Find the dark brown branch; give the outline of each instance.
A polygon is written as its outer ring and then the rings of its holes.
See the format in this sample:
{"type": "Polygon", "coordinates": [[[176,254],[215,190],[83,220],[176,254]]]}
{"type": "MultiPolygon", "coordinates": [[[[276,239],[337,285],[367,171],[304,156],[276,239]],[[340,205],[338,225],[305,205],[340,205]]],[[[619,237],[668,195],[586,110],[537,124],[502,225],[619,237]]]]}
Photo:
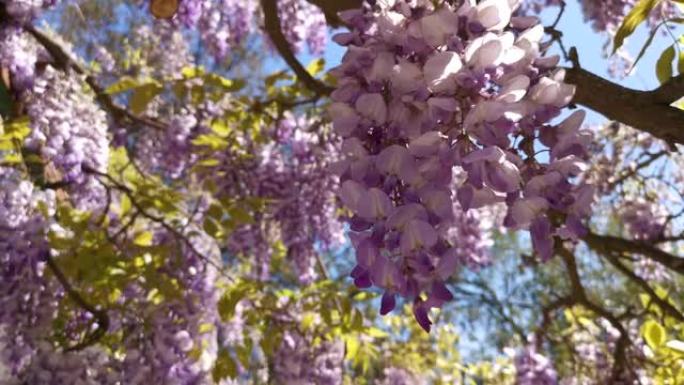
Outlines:
{"type": "Polygon", "coordinates": [[[68,297],[81,308],[89,312],[97,319],[98,323],[97,329],[93,332],[85,337],[83,341],[64,350],[68,351],[74,351],[81,350],[98,342],[106,333],[109,327],[109,318],[106,312],[98,309],[83,298],[80,294],[70,283],[68,279],[53,259],[48,253],[46,257],[46,261],[48,266],[64,289],[68,297]]]}
{"type": "Polygon", "coordinates": [[[261,0],[265,24],[265,29],[274,46],[282,58],[295,73],[300,81],[310,90],[319,95],[326,95],[332,92],[332,88],[315,79],[298,60],[292,50],[281,28],[281,22],[278,13],[277,0],[261,0]]]}
{"type": "Polygon", "coordinates": [[[668,105],[673,101],[684,95],[684,81],[678,77],[667,83],[660,88],[650,91],[641,91],[627,88],[603,78],[581,68],[567,68],[565,80],[570,84],[577,86],[574,102],[587,107],[600,113],[612,120],[618,121],[650,134],[669,143],[677,143],[684,144],[684,111],[668,105]]]}
{"type": "Polygon", "coordinates": [[[649,243],[634,241],[612,236],[590,233],[582,239],[587,243],[587,245],[591,248],[602,253],[618,252],[623,253],[640,254],[659,263],[664,266],[680,274],[684,275],[684,258],[673,255],[653,246],[649,243]]]}
{"type": "Polygon", "coordinates": [[[672,78],[667,82],[663,84],[656,90],[652,93],[656,102],[665,104],[669,104],[674,102],[681,98],[684,94],[684,73],[672,78]]]}

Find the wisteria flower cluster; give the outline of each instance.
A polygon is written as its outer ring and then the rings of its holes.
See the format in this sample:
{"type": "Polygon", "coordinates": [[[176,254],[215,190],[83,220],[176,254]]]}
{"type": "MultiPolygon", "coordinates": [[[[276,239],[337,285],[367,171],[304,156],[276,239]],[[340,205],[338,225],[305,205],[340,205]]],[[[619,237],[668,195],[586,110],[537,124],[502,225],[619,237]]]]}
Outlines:
{"type": "Polygon", "coordinates": [[[642,199],[637,199],[631,200],[627,199],[622,202],[619,212],[619,215],[630,237],[637,240],[653,240],[665,235],[667,220],[667,211],[661,206],[654,202],[649,202],[642,199]]]}
{"type": "MultiPolygon", "coordinates": [[[[260,23],[259,2],[254,0],[182,0],[179,5],[179,9],[175,18],[179,25],[189,28],[197,28],[202,42],[208,51],[218,60],[224,59],[231,50],[242,43],[250,34],[256,31],[260,23]]],[[[278,10],[284,34],[294,52],[302,52],[306,46],[311,54],[317,55],[322,53],[326,40],[326,21],[322,12],[316,7],[303,0],[280,0],[278,4],[278,10]]]]}
{"type": "Polygon", "coordinates": [[[322,384],[339,385],[343,382],[341,374],[344,355],[344,343],[340,341],[324,341],[317,345],[313,343],[312,339],[294,332],[287,331],[284,336],[281,345],[275,355],[273,375],[277,383],[285,385],[310,384],[322,384]]]}
{"type": "Polygon", "coordinates": [[[114,320],[114,329],[127,330],[127,336],[123,343],[126,348],[125,358],[119,363],[118,372],[123,383],[138,384],[152,380],[159,383],[180,384],[203,383],[208,380],[211,368],[217,353],[217,327],[219,323],[217,307],[219,293],[217,289],[218,275],[211,262],[215,264],[220,260],[220,253],[214,239],[196,229],[188,244],[162,229],[155,234],[155,242],[161,245],[178,245],[179,253],[173,255],[159,271],[160,275],[171,277],[186,291],[181,298],[165,301],[157,305],[149,304],[145,298],[148,291],[139,285],[131,284],[119,301],[126,306],[147,307],[145,319],[123,314],[114,320]]]}
{"type": "Polygon", "coordinates": [[[28,35],[19,28],[12,26],[7,26],[0,29],[0,66],[7,68],[12,75],[11,79],[11,84],[12,88],[18,91],[23,91],[32,87],[35,76],[36,64],[39,59],[41,51],[35,41],[28,37],[28,35]]]}
{"type": "Polygon", "coordinates": [[[509,209],[503,225],[512,229],[529,229],[534,249],[543,261],[552,257],[555,236],[573,240],[585,232],[581,220],[587,216],[593,193],[591,186],[572,184],[572,180],[583,170],[591,135],[580,128],[585,114],[578,110],[556,125],[551,122],[572,99],[574,88],[563,82],[564,71],[555,69],[559,57],[544,57],[539,50],[544,28],[533,19],[513,17],[514,7],[505,0],[488,0],[477,3],[468,1],[456,8],[446,4],[436,8],[427,1],[389,1],[341,15],[353,30],[335,36],[334,40],[348,49],[341,65],[332,71],[339,81],[329,110],[336,132],[345,139],[341,149],[345,157],[337,169],[341,177],[340,199],[351,212],[350,224],[358,263],[352,274],[358,287],[378,286],[385,290],[381,312],[385,314],[394,308],[396,294],[413,299],[416,320],[429,331],[428,308],[438,307],[452,298],[444,283],[460,268],[455,246],[444,236],[454,224],[453,202],[457,199],[464,211],[505,201],[509,209]],[[468,177],[454,193],[450,188],[453,167],[462,169],[468,177]],[[427,291],[427,300],[420,296],[427,291]]]}
{"type": "Polygon", "coordinates": [[[108,122],[106,115],[95,102],[93,97],[85,92],[81,79],[76,74],[60,72],[48,65],[43,72],[36,77],[33,88],[26,98],[27,108],[32,130],[26,144],[28,148],[38,151],[47,165],[53,167],[60,174],[60,181],[68,183],[73,202],[81,208],[94,208],[103,203],[104,189],[93,176],[88,174],[88,169],[106,173],[109,156],[108,122]]]}
{"type": "MultiPolygon", "coordinates": [[[[301,283],[310,283],[318,275],[315,271],[316,254],[325,250],[330,250],[342,245],[344,241],[342,223],[337,219],[334,194],[338,179],[328,172],[330,165],[337,160],[339,149],[334,139],[323,143],[316,133],[307,132],[313,122],[306,118],[289,115],[268,131],[276,139],[269,145],[256,147],[255,151],[259,156],[247,172],[239,177],[240,185],[225,185],[232,179],[223,177],[217,183],[225,186],[226,193],[258,197],[267,201],[267,207],[263,213],[258,213],[257,224],[245,224],[232,233],[229,240],[229,248],[233,254],[249,254],[256,258],[256,276],[260,279],[267,279],[275,239],[281,239],[287,251],[286,259],[292,262],[301,283]]],[[[231,175],[235,169],[230,162],[225,162],[226,174],[231,175]]]]}

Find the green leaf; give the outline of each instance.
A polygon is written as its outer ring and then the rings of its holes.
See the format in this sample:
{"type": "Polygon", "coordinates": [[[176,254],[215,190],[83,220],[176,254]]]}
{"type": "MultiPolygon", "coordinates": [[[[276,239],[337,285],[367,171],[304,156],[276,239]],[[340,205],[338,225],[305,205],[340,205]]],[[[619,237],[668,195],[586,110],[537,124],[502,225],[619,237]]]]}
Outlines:
{"type": "Polygon", "coordinates": [[[150,78],[142,78],[138,79],[127,76],[123,76],[119,81],[109,86],[105,91],[105,93],[110,94],[115,94],[143,87],[149,85],[154,84],[161,87],[161,84],[155,80],[150,78]]]}
{"type": "Polygon", "coordinates": [[[233,379],[237,377],[238,373],[237,365],[234,360],[230,354],[228,350],[222,349],[219,354],[216,360],[215,365],[212,372],[212,376],[215,382],[219,382],[224,379],[229,378],[233,379]]]}
{"type": "Polygon", "coordinates": [[[244,224],[253,223],[253,218],[249,211],[248,211],[243,207],[237,206],[233,206],[227,211],[231,219],[240,224],[244,224]]]}
{"type": "Polygon", "coordinates": [[[213,150],[219,150],[224,149],[227,145],[226,141],[222,138],[218,136],[214,135],[205,134],[199,136],[191,141],[193,145],[200,146],[205,146],[213,150]]]}
{"type": "Polygon", "coordinates": [[[197,77],[202,76],[203,76],[205,72],[203,68],[201,67],[187,66],[182,69],[181,72],[184,78],[188,79],[197,77]]]}
{"type": "Polygon", "coordinates": [[[232,127],[228,125],[225,121],[216,121],[212,123],[211,128],[212,131],[221,137],[227,137],[232,131],[232,127]]]}
{"type": "Polygon", "coordinates": [[[16,139],[22,141],[29,135],[31,131],[30,126],[30,119],[27,117],[20,117],[22,118],[15,119],[5,123],[4,128],[4,133],[3,137],[10,139],[16,139]]]}
{"type": "Polygon", "coordinates": [[[265,80],[265,85],[269,88],[273,87],[276,83],[277,82],[281,80],[287,80],[291,78],[290,74],[286,71],[280,71],[266,77],[265,80]]]}
{"type": "Polygon", "coordinates": [[[634,32],[638,25],[645,21],[653,8],[658,4],[660,0],[640,0],[631,10],[627,15],[620,26],[614,38],[614,43],[613,54],[624,44],[624,40],[634,32]]]}
{"type": "Polygon", "coordinates": [[[124,216],[130,211],[132,207],[132,203],[128,195],[124,194],[121,199],[120,206],[120,216],[124,216]]]}
{"type": "Polygon", "coordinates": [[[363,315],[359,309],[354,309],[353,317],[352,319],[351,326],[352,330],[361,331],[363,328],[363,315]]]}
{"type": "Polygon", "coordinates": [[[152,245],[153,235],[151,232],[146,232],[141,233],[136,236],[133,242],[135,244],[139,246],[147,247],[152,245]]]}
{"type": "Polygon", "coordinates": [[[302,329],[307,331],[312,329],[312,325],[313,326],[316,319],[315,314],[310,312],[306,312],[308,313],[305,313],[301,320],[301,325],[302,329]]]}
{"type": "Polygon", "coordinates": [[[666,342],[666,332],[664,328],[658,323],[652,320],[650,320],[643,324],[642,330],[642,334],[645,340],[651,349],[655,350],[666,342]]]}
{"type": "Polygon", "coordinates": [[[346,358],[352,360],[354,360],[359,352],[360,344],[359,340],[355,337],[351,336],[350,337],[346,339],[346,358]]]}
{"type": "Polygon", "coordinates": [[[116,82],[108,87],[105,91],[106,94],[115,94],[123,92],[130,90],[139,86],[142,82],[137,79],[128,76],[124,76],[116,82]]]}
{"type": "Polygon", "coordinates": [[[272,356],[275,350],[280,344],[282,341],[282,331],[276,328],[277,329],[271,329],[270,332],[265,334],[263,338],[259,342],[259,343],[266,356],[272,356]]]}
{"type": "Polygon", "coordinates": [[[251,339],[247,339],[244,341],[244,345],[236,346],[235,348],[238,359],[240,363],[243,367],[249,367],[250,360],[253,348],[251,339]]]}
{"type": "Polygon", "coordinates": [[[246,82],[242,79],[231,80],[216,74],[207,74],[205,77],[205,81],[207,84],[222,88],[228,92],[233,92],[238,91],[242,89],[246,86],[246,82]]]}
{"type": "Polygon", "coordinates": [[[675,48],[672,44],[671,46],[664,50],[656,64],[656,74],[658,79],[660,83],[664,83],[672,77],[673,70],[672,65],[675,55],[675,48]]]}
{"type": "Polygon", "coordinates": [[[312,76],[316,76],[317,75],[323,71],[325,67],[325,61],[322,57],[318,59],[314,60],[307,66],[307,70],[312,76]]]}
{"type": "Polygon", "coordinates": [[[142,86],[135,88],[129,102],[130,110],[135,114],[139,114],[143,112],[146,108],[149,103],[158,95],[162,92],[163,88],[160,84],[156,83],[149,83],[142,86]]]}
{"type": "Polygon", "coordinates": [[[229,291],[220,298],[218,305],[218,309],[220,317],[223,322],[228,322],[232,319],[235,314],[236,307],[239,301],[244,298],[249,291],[250,288],[244,284],[240,284],[235,288],[229,291]]]}
{"type": "Polygon", "coordinates": [[[207,218],[206,218],[203,224],[203,228],[207,234],[208,234],[213,237],[219,237],[221,234],[221,230],[220,226],[216,221],[215,219],[209,217],[207,218]]]}

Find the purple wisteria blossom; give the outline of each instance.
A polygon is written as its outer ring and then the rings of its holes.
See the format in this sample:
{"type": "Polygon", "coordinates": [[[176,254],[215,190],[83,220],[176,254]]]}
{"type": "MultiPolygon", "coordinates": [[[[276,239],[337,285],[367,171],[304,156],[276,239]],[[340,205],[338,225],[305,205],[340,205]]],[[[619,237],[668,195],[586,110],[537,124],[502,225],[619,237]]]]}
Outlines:
{"type": "Polygon", "coordinates": [[[559,123],[552,122],[571,101],[575,88],[563,83],[564,71],[556,69],[559,57],[543,56],[539,47],[545,31],[536,19],[513,17],[516,7],[506,0],[488,0],[477,3],[467,2],[458,7],[446,4],[436,7],[425,1],[389,1],[342,13],[342,18],[353,29],[335,36],[334,41],[348,48],[341,65],[331,71],[338,81],[329,112],[336,132],[345,139],[342,148],[344,158],[335,169],[341,176],[339,199],[351,212],[352,241],[357,253],[357,265],[351,275],[359,287],[378,286],[385,291],[381,313],[393,310],[396,295],[413,300],[415,317],[424,329],[430,330],[429,310],[453,298],[445,284],[463,262],[457,246],[445,234],[458,223],[452,207],[457,200],[463,211],[501,203],[509,208],[503,224],[509,228],[530,230],[534,250],[543,261],[551,258],[556,237],[573,240],[584,234],[583,218],[587,218],[594,191],[590,186],[574,184],[574,180],[583,170],[591,135],[581,128],[584,112],[578,110],[559,123]],[[548,149],[548,161],[536,160],[535,137],[548,149]],[[464,182],[452,190],[452,169],[464,171],[464,182]]]}

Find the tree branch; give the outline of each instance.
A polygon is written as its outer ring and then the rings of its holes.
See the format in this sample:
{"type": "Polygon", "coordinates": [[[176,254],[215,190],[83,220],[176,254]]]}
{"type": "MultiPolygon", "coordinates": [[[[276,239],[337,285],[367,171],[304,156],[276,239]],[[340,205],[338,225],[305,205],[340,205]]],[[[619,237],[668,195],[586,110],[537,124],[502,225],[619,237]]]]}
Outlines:
{"type": "Polygon", "coordinates": [[[587,244],[591,248],[602,253],[617,252],[636,254],[640,254],[659,263],[664,266],[680,274],[684,275],[684,258],[673,255],[653,246],[649,243],[634,241],[612,236],[589,233],[583,239],[587,244]]]}
{"type": "Polygon", "coordinates": [[[278,13],[277,0],[261,0],[265,23],[265,28],[268,35],[280,55],[295,73],[300,81],[310,90],[319,95],[328,95],[333,89],[314,78],[298,60],[292,50],[281,28],[281,22],[278,13]]]}
{"type": "Polygon", "coordinates": [[[655,100],[659,103],[670,104],[676,101],[681,98],[684,94],[684,73],[672,78],[657,89],[653,93],[655,100]]]}
{"type": "Polygon", "coordinates": [[[625,124],[650,134],[671,144],[675,143],[684,144],[684,111],[668,105],[684,95],[684,77],[680,75],[659,88],[649,91],[641,91],[627,88],[603,78],[581,68],[566,68],[566,74],[565,81],[577,87],[574,98],[575,103],[585,106],[602,114],[608,118],[625,124]]]}

